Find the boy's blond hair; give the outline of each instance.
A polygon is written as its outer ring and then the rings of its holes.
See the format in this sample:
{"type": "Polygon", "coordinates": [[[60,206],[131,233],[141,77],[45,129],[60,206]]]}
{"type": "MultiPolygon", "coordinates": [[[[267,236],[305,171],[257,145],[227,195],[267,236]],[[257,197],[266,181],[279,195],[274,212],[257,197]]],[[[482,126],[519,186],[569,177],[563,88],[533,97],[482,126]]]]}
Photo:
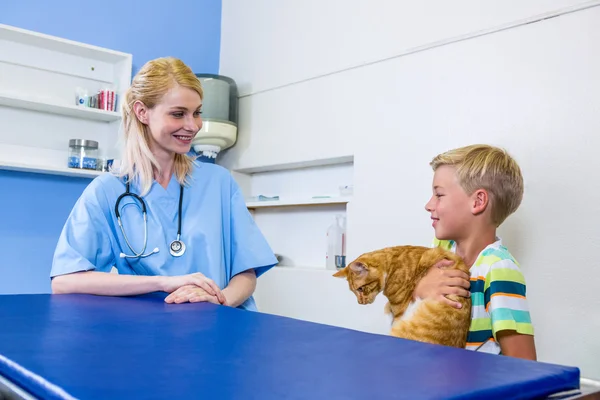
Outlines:
{"type": "Polygon", "coordinates": [[[524,186],[521,170],[516,161],[503,149],[488,145],[477,144],[451,150],[438,155],[432,160],[430,164],[434,171],[441,166],[448,165],[455,167],[459,183],[468,195],[479,189],[485,189],[488,193],[490,198],[491,214],[492,223],[499,227],[507,217],[516,211],[522,201],[524,186]]]}

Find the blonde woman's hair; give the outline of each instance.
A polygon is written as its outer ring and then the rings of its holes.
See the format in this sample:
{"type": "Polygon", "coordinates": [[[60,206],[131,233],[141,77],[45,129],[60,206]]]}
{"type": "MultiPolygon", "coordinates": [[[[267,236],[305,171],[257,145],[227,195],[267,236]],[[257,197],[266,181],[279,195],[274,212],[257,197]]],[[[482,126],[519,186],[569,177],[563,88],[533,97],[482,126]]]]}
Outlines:
{"type": "Polygon", "coordinates": [[[441,166],[448,165],[455,167],[459,183],[466,193],[470,195],[479,189],[485,189],[490,197],[491,215],[492,223],[499,227],[506,218],[517,210],[523,198],[524,184],[520,167],[514,159],[503,149],[488,145],[477,144],[451,150],[434,157],[430,164],[434,171],[441,166]]]}
{"type": "MultiPolygon", "coordinates": [[[[146,63],[135,76],[122,101],[122,125],[124,144],[124,149],[120,169],[118,173],[121,177],[128,176],[129,181],[137,181],[140,186],[142,196],[148,193],[154,179],[154,171],[161,172],[161,168],[150,149],[150,132],[148,126],[139,121],[133,109],[134,102],[140,101],[150,109],[154,108],[161,100],[167,91],[178,85],[195,91],[203,100],[203,92],[200,81],[188,66],[178,59],[170,57],[153,59],[146,63]]],[[[191,158],[184,154],[175,154],[174,169],[176,178],[181,185],[186,184],[194,163],[191,158]]]]}

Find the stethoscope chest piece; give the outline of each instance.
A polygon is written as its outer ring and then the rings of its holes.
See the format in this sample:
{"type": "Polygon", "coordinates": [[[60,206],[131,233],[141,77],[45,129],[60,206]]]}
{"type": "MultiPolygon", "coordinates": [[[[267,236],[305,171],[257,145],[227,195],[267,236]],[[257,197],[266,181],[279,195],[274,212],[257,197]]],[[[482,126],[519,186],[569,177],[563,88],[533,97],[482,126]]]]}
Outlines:
{"type": "MultiPolygon", "coordinates": [[[[151,253],[144,254],[147,244],[148,229],[147,222],[147,211],[145,201],[139,196],[130,192],[130,184],[128,179],[126,185],[126,192],[119,196],[115,204],[115,214],[120,228],[128,247],[134,254],[132,255],[120,254],[120,258],[136,258],[147,257],[160,251],[157,247],[151,253]],[[119,211],[119,205],[122,199],[127,196],[131,196],[141,204],[142,211],[144,222],[144,246],[141,252],[138,253],[133,250],[125,233],[119,211]]],[[[182,211],[183,185],[180,185],[180,189],[178,215],[178,227],[176,240],[172,241],[170,245],[170,254],[175,257],[180,257],[185,253],[186,247],[184,243],[180,240],[182,223],[182,211]]]]}
{"type": "Polygon", "coordinates": [[[170,254],[176,257],[178,257],[184,254],[186,249],[185,245],[182,241],[178,240],[174,240],[170,245],[170,254]]]}

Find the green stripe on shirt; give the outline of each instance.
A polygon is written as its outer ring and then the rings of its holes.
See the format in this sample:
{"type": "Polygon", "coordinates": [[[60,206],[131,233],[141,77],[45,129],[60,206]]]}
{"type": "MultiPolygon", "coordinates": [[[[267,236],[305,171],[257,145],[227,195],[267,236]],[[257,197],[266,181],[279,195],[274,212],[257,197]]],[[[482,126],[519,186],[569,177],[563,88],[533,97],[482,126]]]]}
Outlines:
{"type": "Polygon", "coordinates": [[[495,340],[497,332],[505,330],[513,330],[520,334],[534,335],[533,325],[526,323],[517,323],[514,321],[498,321],[493,324],[493,332],[495,340]]]}
{"type": "Polygon", "coordinates": [[[492,328],[491,320],[488,318],[476,318],[471,320],[471,324],[469,329],[470,331],[474,331],[491,330],[492,328]]]}
{"type": "Polygon", "coordinates": [[[484,289],[484,291],[488,289],[490,282],[495,281],[503,281],[519,283],[525,285],[526,283],[523,274],[519,270],[508,268],[493,268],[487,273],[484,289]]]}

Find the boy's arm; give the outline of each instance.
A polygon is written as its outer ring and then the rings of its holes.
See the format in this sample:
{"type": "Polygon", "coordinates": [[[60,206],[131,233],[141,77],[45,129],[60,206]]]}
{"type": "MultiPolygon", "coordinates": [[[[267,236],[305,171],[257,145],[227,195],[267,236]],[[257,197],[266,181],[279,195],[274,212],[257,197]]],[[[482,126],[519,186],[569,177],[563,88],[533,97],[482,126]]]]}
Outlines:
{"type": "MultiPolygon", "coordinates": [[[[449,305],[455,308],[462,308],[461,302],[451,300],[446,296],[451,295],[458,295],[466,298],[470,296],[470,276],[466,273],[457,269],[446,269],[454,264],[454,261],[443,259],[430,268],[429,272],[418,282],[413,293],[413,299],[432,299],[449,305]]],[[[449,241],[441,241],[434,238],[431,248],[440,247],[450,251],[452,250],[453,242],[449,241]]]]}
{"type": "Polygon", "coordinates": [[[537,359],[535,344],[533,335],[520,334],[515,331],[504,330],[497,332],[496,336],[498,340],[498,344],[500,345],[502,355],[532,360],[536,361],[537,359]]]}
{"type": "Polygon", "coordinates": [[[470,276],[464,272],[457,269],[445,269],[455,263],[450,260],[441,260],[429,269],[428,273],[424,277],[418,281],[413,294],[413,299],[432,299],[449,305],[455,308],[462,308],[461,302],[451,300],[445,296],[452,295],[458,295],[466,298],[470,297],[470,276]]]}
{"type": "Polygon", "coordinates": [[[516,263],[508,258],[496,262],[492,265],[486,276],[484,294],[485,305],[491,318],[492,330],[495,339],[500,346],[502,355],[533,360],[537,359],[532,326],[526,294],[526,286],[524,277],[516,263]]]}

